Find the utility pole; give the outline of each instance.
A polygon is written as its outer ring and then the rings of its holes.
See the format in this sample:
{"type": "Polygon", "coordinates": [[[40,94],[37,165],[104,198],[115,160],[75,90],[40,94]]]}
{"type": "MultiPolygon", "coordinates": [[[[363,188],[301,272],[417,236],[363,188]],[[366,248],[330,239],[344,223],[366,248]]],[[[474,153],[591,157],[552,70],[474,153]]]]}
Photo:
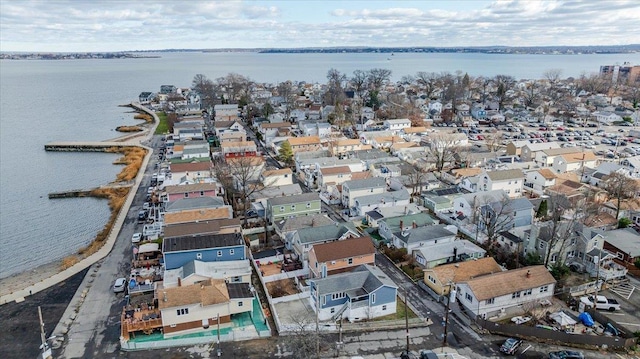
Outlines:
{"type": "Polygon", "coordinates": [[[319,294],[319,287],[317,283],[317,281],[315,285],[316,293],[316,344],[316,357],[319,358],[320,347],[319,334],[319,311],[320,307],[319,302],[320,295],[319,294]]]}
{"type": "Polygon", "coordinates": [[[405,316],[406,336],[406,352],[408,355],[409,351],[410,337],[408,323],[408,302],[407,291],[405,288],[405,316]]]}
{"type": "Polygon", "coordinates": [[[218,312],[217,319],[217,356],[220,357],[222,353],[222,351],[220,347],[220,315],[218,312]]]}
{"type": "Polygon", "coordinates": [[[452,288],[454,283],[450,281],[449,284],[449,294],[448,292],[449,297],[447,301],[446,309],[445,314],[444,333],[443,338],[443,348],[447,345],[448,323],[449,313],[450,309],[450,305],[452,298],[455,299],[455,292],[452,288]]]}
{"type": "Polygon", "coordinates": [[[42,307],[38,306],[38,311],[41,333],[41,340],[42,344],[41,344],[40,348],[42,351],[40,358],[45,359],[52,358],[52,354],[51,349],[48,344],[47,342],[43,319],[42,315],[41,308],[42,307]]]}

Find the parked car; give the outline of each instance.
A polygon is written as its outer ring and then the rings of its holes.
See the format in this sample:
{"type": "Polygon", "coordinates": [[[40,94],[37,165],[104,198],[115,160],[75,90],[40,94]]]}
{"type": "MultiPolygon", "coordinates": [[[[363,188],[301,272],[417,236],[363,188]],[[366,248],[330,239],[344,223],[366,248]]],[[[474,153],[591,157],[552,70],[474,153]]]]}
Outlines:
{"type": "Polygon", "coordinates": [[[557,351],[555,352],[550,352],[549,354],[549,358],[552,359],[584,359],[584,357],[583,353],[575,351],[557,351]]]}
{"type": "Polygon", "coordinates": [[[139,223],[143,222],[147,219],[148,213],[148,211],[144,210],[142,210],[138,212],[138,221],[139,223]]]}
{"type": "Polygon", "coordinates": [[[114,283],[113,288],[113,292],[116,293],[120,293],[125,291],[126,287],[126,279],[124,278],[118,278],[114,283]]]}
{"type": "Polygon", "coordinates": [[[581,302],[585,303],[589,307],[595,307],[597,309],[612,311],[619,310],[620,306],[616,299],[612,299],[601,295],[598,295],[594,306],[594,297],[592,296],[585,297],[581,297],[581,302]]]}
{"type": "Polygon", "coordinates": [[[142,237],[142,233],[136,232],[138,233],[134,233],[132,237],[132,243],[139,243],[141,241],[142,237]]]}
{"type": "Polygon", "coordinates": [[[522,345],[523,341],[519,339],[515,338],[509,338],[501,345],[500,350],[501,352],[510,355],[514,355],[519,347],[522,345]]]}

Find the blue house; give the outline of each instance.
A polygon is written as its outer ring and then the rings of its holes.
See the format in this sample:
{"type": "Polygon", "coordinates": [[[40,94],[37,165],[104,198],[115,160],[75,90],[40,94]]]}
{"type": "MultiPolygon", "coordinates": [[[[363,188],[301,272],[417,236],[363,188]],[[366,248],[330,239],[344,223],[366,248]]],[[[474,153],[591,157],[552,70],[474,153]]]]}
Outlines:
{"type": "Polygon", "coordinates": [[[396,313],[397,286],[377,267],[369,265],[362,265],[357,267],[353,271],[332,275],[322,279],[310,279],[310,305],[318,314],[319,320],[325,321],[329,320],[334,321],[342,317],[352,322],[365,319],[370,319],[396,313]]]}
{"type": "Polygon", "coordinates": [[[475,119],[478,120],[482,120],[486,119],[487,113],[485,109],[481,107],[473,107],[470,112],[471,116],[475,119]]]}
{"type": "Polygon", "coordinates": [[[200,235],[166,238],[163,240],[163,251],[165,266],[165,270],[177,269],[194,260],[206,262],[247,260],[245,241],[240,233],[232,233],[230,234],[200,235]]]}

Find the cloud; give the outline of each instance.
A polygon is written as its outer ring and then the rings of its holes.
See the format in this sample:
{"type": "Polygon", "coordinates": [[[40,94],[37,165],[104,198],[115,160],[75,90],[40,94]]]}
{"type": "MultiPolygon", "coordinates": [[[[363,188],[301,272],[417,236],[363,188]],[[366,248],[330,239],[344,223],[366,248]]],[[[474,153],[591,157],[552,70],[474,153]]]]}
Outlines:
{"type": "Polygon", "coordinates": [[[169,44],[172,48],[259,47],[363,46],[472,46],[495,45],[530,46],[553,45],[601,45],[637,42],[640,37],[640,3],[634,0],[615,1],[507,0],[493,1],[483,8],[468,9],[467,2],[448,2],[441,8],[439,2],[391,2],[389,8],[382,2],[362,3],[366,7],[357,9],[342,6],[337,2],[314,3],[313,9],[305,2],[236,1],[152,1],[137,2],[118,0],[99,2],[87,0],[58,0],[49,2],[13,0],[2,0],[0,4],[0,40],[3,44],[2,51],[82,51],[86,48],[101,48],[105,51],[164,48],[169,44]]]}

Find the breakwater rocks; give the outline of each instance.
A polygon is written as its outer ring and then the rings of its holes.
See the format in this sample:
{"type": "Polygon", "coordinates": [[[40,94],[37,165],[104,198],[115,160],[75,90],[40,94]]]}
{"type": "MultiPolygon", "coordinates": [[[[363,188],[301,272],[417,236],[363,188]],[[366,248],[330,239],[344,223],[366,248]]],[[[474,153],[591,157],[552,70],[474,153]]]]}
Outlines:
{"type": "Polygon", "coordinates": [[[44,145],[46,151],[71,152],[106,152],[107,149],[114,147],[119,147],[128,146],[120,142],[52,142],[44,145]]]}

